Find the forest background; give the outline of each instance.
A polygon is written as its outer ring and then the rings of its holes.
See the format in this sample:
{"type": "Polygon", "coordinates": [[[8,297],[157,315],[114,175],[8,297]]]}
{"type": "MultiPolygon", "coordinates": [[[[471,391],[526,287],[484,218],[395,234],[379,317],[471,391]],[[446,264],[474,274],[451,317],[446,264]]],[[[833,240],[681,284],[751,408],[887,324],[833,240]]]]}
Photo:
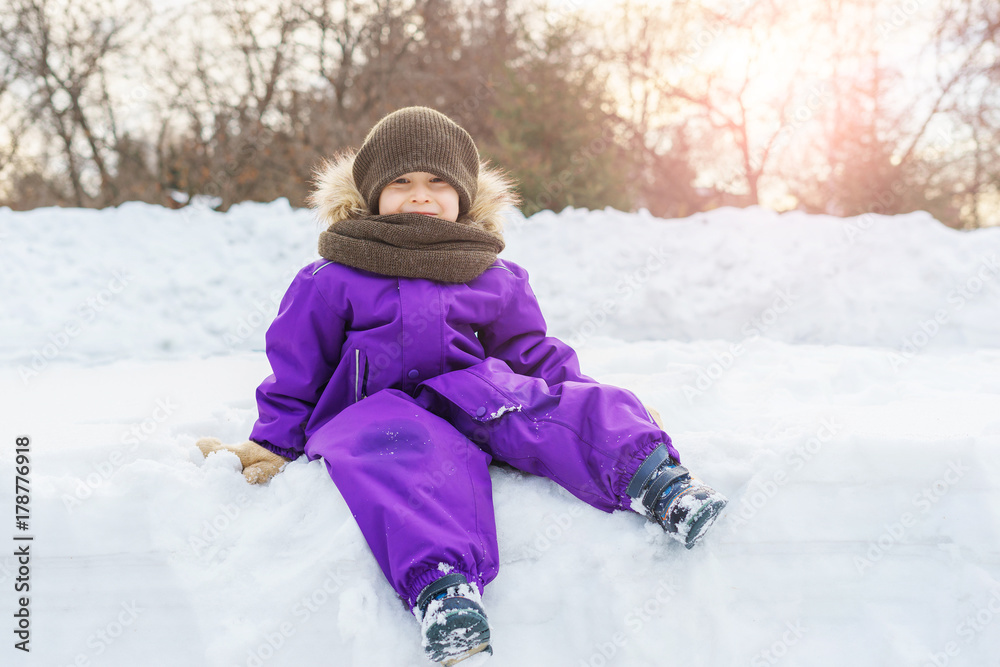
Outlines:
{"type": "Polygon", "coordinates": [[[212,0],[205,2],[130,0],[9,0],[0,12],[0,205],[20,210],[44,206],[106,207],[137,200],[178,208],[200,205],[226,211],[233,203],[287,198],[293,206],[305,206],[314,171],[335,152],[359,145],[368,129],[384,114],[405,105],[429,105],[451,116],[472,133],[484,157],[505,168],[519,182],[525,216],[543,209],[611,207],[674,219],[721,206],[760,206],[845,216],[925,210],[948,226],[969,229],[1000,223],[1000,8],[996,0],[829,0],[805,3],[789,0],[678,0],[658,2],[403,0],[212,0]]]}

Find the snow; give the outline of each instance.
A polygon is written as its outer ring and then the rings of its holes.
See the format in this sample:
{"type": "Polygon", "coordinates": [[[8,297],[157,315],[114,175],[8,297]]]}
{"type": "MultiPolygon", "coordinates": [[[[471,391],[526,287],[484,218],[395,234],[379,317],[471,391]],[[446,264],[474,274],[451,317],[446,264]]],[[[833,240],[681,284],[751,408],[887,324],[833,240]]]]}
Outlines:
{"type": "MultiPolygon", "coordinates": [[[[586,374],[629,388],[660,412],[689,470],[730,497],[730,505],[702,543],[690,551],[635,514],[602,514],[548,481],[497,468],[493,475],[502,569],[483,597],[494,635],[491,666],[804,665],[993,665],[1000,647],[1000,229],[955,233],[922,213],[849,219],[727,208],[668,223],[643,214],[569,209],[510,221],[505,256],[527,267],[553,333],[576,345],[586,374]]],[[[3,399],[0,502],[11,523],[0,557],[0,612],[13,630],[18,601],[14,535],[30,534],[30,655],[15,650],[9,633],[3,663],[19,665],[424,665],[417,622],[385,583],[347,507],[319,462],[293,461],[265,487],[246,485],[234,454],[220,453],[203,460],[193,442],[204,435],[241,443],[255,421],[254,388],[268,373],[262,337],[295,270],[314,258],[318,226],[309,213],[280,202],[238,205],[223,215],[195,207],[176,212],[136,203],[106,210],[43,209],[19,213],[0,208],[0,389],[3,399]],[[30,532],[13,527],[15,439],[30,435],[30,532]]]]}
{"type": "Polygon", "coordinates": [[[518,412],[522,410],[523,406],[519,405],[513,405],[509,406],[505,405],[506,406],[502,406],[488,417],[487,421],[490,421],[498,419],[503,415],[509,412],[518,412]]]}

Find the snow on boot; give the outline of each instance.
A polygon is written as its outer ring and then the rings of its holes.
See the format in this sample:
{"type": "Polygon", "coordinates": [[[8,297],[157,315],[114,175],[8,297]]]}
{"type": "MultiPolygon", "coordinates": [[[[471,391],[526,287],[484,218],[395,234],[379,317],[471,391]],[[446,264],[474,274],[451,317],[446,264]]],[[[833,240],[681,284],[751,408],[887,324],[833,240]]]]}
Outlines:
{"type": "Polygon", "coordinates": [[[688,470],[671,459],[665,446],[661,445],[650,454],[637,471],[627,488],[627,493],[633,500],[633,509],[658,523],[666,532],[690,549],[701,539],[728,502],[725,496],[690,475],[688,470]]]}
{"type": "Polygon", "coordinates": [[[438,579],[424,588],[418,596],[413,612],[421,626],[423,647],[428,658],[449,667],[477,654],[492,655],[489,625],[478,590],[461,574],[453,573],[438,579]]]}

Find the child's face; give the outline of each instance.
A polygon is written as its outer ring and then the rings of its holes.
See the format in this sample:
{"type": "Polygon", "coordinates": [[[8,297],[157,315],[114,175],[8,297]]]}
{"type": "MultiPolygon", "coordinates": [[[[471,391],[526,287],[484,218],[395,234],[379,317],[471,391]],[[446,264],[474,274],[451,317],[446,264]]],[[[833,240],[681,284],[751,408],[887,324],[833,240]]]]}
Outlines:
{"type": "Polygon", "coordinates": [[[457,191],[448,183],[436,175],[426,172],[409,172],[399,177],[385,187],[380,194],[378,213],[382,215],[398,213],[422,213],[445,220],[457,222],[459,210],[459,197],[457,191]]]}

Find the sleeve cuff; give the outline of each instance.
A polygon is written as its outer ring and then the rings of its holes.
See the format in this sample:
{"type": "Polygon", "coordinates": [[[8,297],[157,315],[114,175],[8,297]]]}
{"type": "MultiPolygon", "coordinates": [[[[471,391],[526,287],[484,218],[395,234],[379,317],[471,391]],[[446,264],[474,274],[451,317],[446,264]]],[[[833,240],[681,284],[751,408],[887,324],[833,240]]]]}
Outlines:
{"type": "Polygon", "coordinates": [[[303,453],[297,450],[282,448],[274,445],[266,441],[250,440],[260,446],[278,455],[290,460],[295,460],[303,453]]]}

